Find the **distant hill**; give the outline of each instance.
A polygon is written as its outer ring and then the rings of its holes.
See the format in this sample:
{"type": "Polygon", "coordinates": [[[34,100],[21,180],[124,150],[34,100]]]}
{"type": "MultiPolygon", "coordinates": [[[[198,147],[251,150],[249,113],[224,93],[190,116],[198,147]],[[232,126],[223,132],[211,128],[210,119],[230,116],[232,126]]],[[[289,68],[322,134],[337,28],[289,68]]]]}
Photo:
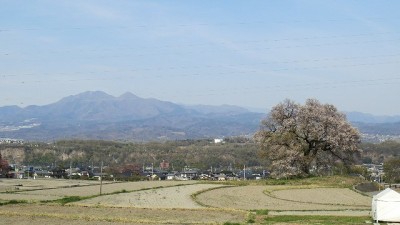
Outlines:
{"type": "Polygon", "coordinates": [[[400,122],[400,116],[378,116],[366,113],[356,112],[346,112],[346,115],[348,120],[353,122],[364,123],[393,123],[400,122]]]}
{"type": "MultiPolygon", "coordinates": [[[[183,105],[151,98],[141,98],[129,92],[117,97],[112,96],[100,91],[94,91],[66,97],[55,103],[42,106],[30,106],[23,108],[16,106],[10,106],[0,107],[0,138],[10,138],[42,141],[46,140],[73,139],[131,140],[173,140],[207,138],[235,136],[251,136],[258,130],[261,120],[265,117],[264,113],[252,112],[242,107],[227,105],[216,106],[202,105],[183,105]]],[[[348,119],[364,133],[390,135],[400,135],[400,116],[377,116],[356,112],[347,113],[348,119]]]]}
{"type": "Polygon", "coordinates": [[[377,116],[370,114],[358,112],[349,112],[345,114],[347,115],[347,119],[363,133],[373,135],[381,135],[400,136],[400,116],[377,116]]]}
{"type": "Polygon", "coordinates": [[[250,135],[256,131],[261,119],[265,116],[261,113],[255,113],[241,107],[225,105],[221,106],[208,106],[204,105],[186,106],[150,98],[149,99],[141,98],[131,93],[126,93],[118,97],[112,96],[100,91],[86,92],[76,95],[66,97],[55,103],[43,106],[30,106],[23,108],[12,106],[0,107],[0,137],[14,138],[30,140],[49,140],[73,138],[82,139],[130,140],[173,139],[205,138],[244,135],[250,135]]]}
{"type": "Polygon", "coordinates": [[[77,95],[66,97],[55,103],[43,106],[29,106],[25,108],[13,107],[0,108],[1,117],[0,122],[11,121],[16,122],[25,119],[35,118],[43,122],[60,122],[105,121],[112,121],[137,120],[145,119],[168,113],[177,113],[185,109],[175,104],[154,99],[146,99],[140,98],[130,93],[123,94],[119,97],[114,97],[103,92],[98,91],[96,92],[86,92],[77,95]]]}
{"type": "Polygon", "coordinates": [[[400,122],[390,123],[366,123],[354,122],[353,125],[359,129],[362,133],[374,135],[385,135],[396,136],[400,136],[400,122]]]}

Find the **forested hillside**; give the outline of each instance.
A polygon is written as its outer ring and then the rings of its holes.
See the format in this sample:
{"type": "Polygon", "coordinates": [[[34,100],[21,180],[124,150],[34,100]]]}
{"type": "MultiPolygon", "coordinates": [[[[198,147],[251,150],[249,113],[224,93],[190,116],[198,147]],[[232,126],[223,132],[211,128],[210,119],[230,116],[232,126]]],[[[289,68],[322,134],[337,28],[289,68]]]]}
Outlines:
{"type": "MultiPolygon", "coordinates": [[[[45,166],[62,166],[69,167],[70,163],[74,166],[89,166],[93,165],[98,166],[102,160],[105,165],[125,165],[130,164],[142,167],[143,165],[148,166],[152,164],[158,167],[163,160],[170,162],[171,169],[179,170],[186,166],[195,167],[201,169],[206,169],[211,167],[225,169],[229,167],[242,169],[243,165],[250,166],[267,166],[269,161],[265,158],[260,156],[260,151],[257,144],[246,138],[232,138],[230,139],[225,139],[225,143],[214,143],[214,140],[193,140],[135,143],[131,142],[127,143],[122,142],[102,141],[65,140],[52,143],[46,143],[0,144],[0,150],[3,156],[11,164],[16,163],[20,165],[45,166]]],[[[390,158],[395,157],[400,155],[400,142],[388,141],[376,144],[370,143],[362,143],[360,147],[363,151],[358,163],[381,163],[390,158]]]]}
{"type": "Polygon", "coordinates": [[[142,167],[143,165],[148,166],[152,164],[156,167],[164,160],[169,162],[172,169],[180,170],[185,166],[195,167],[200,169],[215,168],[225,169],[229,167],[242,169],[243,165],[252,166],[266,165],[266,159],[259,157],[258,149],[256,144],[246,139],[237,138],[228,140],[224,143],[215,144],[212,140],[194,140],[140,143],[126,143],[106,141],[82,141],[78,140],[62,141],[51,143],[33,143],[0,145],[0,149],[3,156],[11,163],[15,163],[27,165],[53,166],[55,165],[69,167],[71,162],[73,166],[88,166],[92,165],[99,166],[102,160],[105,165],[115,166],[121,165],[132,164],[142,167]]]}
{"type": "Polygon", "coordinates": [[[363,162],[366,163],[382,163],[388,159],[391,158],[400,156],[400,142],[396,141],[387,141],[375,144],[371,143],[363,143],[361,146],[363,151],[362,156],[363,154],[363,162]]]}

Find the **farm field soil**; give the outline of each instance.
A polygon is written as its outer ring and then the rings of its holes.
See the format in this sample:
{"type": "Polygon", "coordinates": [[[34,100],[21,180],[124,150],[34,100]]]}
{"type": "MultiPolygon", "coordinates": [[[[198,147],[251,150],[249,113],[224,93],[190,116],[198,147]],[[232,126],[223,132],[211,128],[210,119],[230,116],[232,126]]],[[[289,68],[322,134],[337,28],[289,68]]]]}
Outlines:
{"type": "MultiPolygon", "coordinates": [[[[47,185],[40,180],[38,183],[44,190],[20,191],[11,194],[9,193],[0,193],[0,199],[9,200],[13,199],[18,200],[27,200],[31,201],[44,200],[52,200],[62,198],[66,196],[89,196],[99,194],[100,186],[99,182],[84,182],[83,185],[85,186],[77,185],[81,183],[75,182],[69,183],[68,181],[62,180],[55,180],[51,182],[47,185]],[[58,185],[54,185],[54,181],[58,181],[61,183],[58,185]],[[46,189],[50,187],[53,189],[46,189]],[[64,184],[70,184],[67,186],[64,184]]],[[[107,194],[115,192],[126,191],[132,191],[150,188],[170,186],[192,184],[196,181],[143,181],[141,182],[126,182],[110,183],[106,183],[102,185],[102,193],[107,194]]],[[[30,182],[31,185],[35,184],[36,179],[30,182]]],[[[19,181],[14,179],[14,182],[19,181]]]]}
{"type": "MultiPolygon", "coordinates": [[[[55,179],[49,178],[51,179],[0,179],[0,192],[13,191],[36,190],[47,189],[78,186],[97,185],[100,181],[84,180],[71,180],[59,179],[55,179]]],[[[108,181],[103,183],[109,183],[108,181]]]]}
{"type": "Polygon", "coordinates": [[[323,204],[348,205],[349,206],[369,206],[371,203],[371,198],[359,194],[347,188],[317,188],[313,189],[292,189],[272,191],[270,195],[279,199],[300,202],[323,204]]]}
{"type": "Polygon", "coordinates": [[[0,193],[0,199],[3,200],[24,200],[32,202],[38,201],[42,201],[55,200],[62,198],[58,196],[46,195],[47,194],[39,195],[31,195],[28,193],[0,193]]]}
{"type": "Polygon", "coordinates": [[[73,225],[78,224],[88,225],[101,224],[183,224],[222,224],[227,221],[237,223],[244,223],[248,212],[235,210],[201,209],[150,209],[128,208],[85,207],[73,206],[48,205],[34,204],[21,204],[19,205],[9,205],[0,207],[0,221],[5,224],[25,224],[30,225],[65,224],[73,225]]]}
{"type": "Polygon", "coordinates": [[[183,208],[187,209],[204,208],[192,200],[191,195],[197,192],[209,189],[224,186],[217,184],[194,184],[192,185],[179,186],[171,187],[165,187],[157,189],[146,190],[133,192],[129,193],[123,193],[111,195],[106,195],[77,202],[71,204],[75,204],[83,206],[108,206],[127,207],[150,208],[183,208]]]}
{"type": "Polygon", "coordinates": [[[370,209],[371,198],[367,197],[355,192],[340,188],[329,188],[328,192],[326,188],[320,188],[304,189],[307,191],[304,191],[308,197],[301,197],[297,196],[301,190],[292,189],[285,191],[281,190],[284,186],[239,186],[235,187],[231,187],[216,189],[204,192],[196,196],[196,198],[200,203],[211,207],[240,209],[247,210],[257,209],[280,210],[354,210],[365,210],[370,209]],[[272,195],[276,192],[283,199],[277,198],[272,195]],[[342,201],[349,204],[347,205],[339,203],[342,201]],[[265,194],[269,192],[269,195],[265,194]]]}
{"type": "MultiPolygon", "coordinates": [[[[347,188],[312,185],[261,185],[253,184],[245,186],[226,186],[227,183],[205,183],[193,181],[156,181],[109,183],[104,184],[102,191],[105,195],[95,197],[99,192],[99,181],[93,181],[71,184],[69,180],[52,180],[48,184],[31,180],[25,187],[30,189],[14,192],[0,193],[0,201],[8,205],[0,206],[0,224],[44,225],[57,224],[82,225],[107,224],[145,224],[149,225],[158,224],[245,224],[251,220],[258,224],[363,224],[369,217],[371,198],[360,194],[347,188]],[[42,203],[38,200],[50,200],[63,198],[67,196],[93,197],[61,206],[62,201],[42,203]],[[27,200],[31,203],[10,202],[6,200],[27,200]],[[267,215],[249,210],[269,211],[267,215]],[[40,186],[44,190],[37,190],[40,186]]],[[[6,181],[7,185],[12,186],[12,182],[6,181]]],[[[10,180],[16,182],[19,180],[10,180]]]]}

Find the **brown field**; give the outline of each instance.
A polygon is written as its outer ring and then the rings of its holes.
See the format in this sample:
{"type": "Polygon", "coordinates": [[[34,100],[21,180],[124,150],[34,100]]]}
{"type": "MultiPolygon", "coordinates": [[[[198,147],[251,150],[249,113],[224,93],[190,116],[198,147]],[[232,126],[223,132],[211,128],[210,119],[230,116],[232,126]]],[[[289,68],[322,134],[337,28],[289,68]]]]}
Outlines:
{"type": "Polygon", "coordinates": [[[220,210],[204,209],[193,209],[189,210],[181,209],[150,209],[128,208],[100,207],[89,207],[69,206],[49,205],[30,204],[26,205],[9,205],[0,207],[0,221],[4,224],[20,224],[39,225],[62,224],[142,224],[214,224],[223,223],[227,221],[238,222],[242,222],[245,220],[247,213],[243,211],[220,210]]]}
{"type": "Polygon", "coordinates": [[[308,185],[301,184],[281,185],[262,185],[262,183],[251,183],[245,186],[225,186],[224,182],[204,183],[193,181],[155,181],[110,183],[104,183],[102,189],[103,195],[99,196],[99,181],[39,180],[0,180],[0,186],[3,190],[0,194],[0,203],[6,203],[11,200],[27,200],[27,203],[0,205],[0,224],[48,225],[65,223],[70,225],[81,224],[88,225],[101,224],[151,224],[223,224],[227,222],[245,224],[251,218],[256,218],[257,223],[264,220],[267,216],[257,215],[251,210],[269,210],[268,216],[283,216],[287,215],[308,216],[337,216],[364,217],[368,218],[370,209],[371,198],[346,188],[339,186],[334,188],[316,184],[308,185]],[[58,202],[40,202],[44,200],[55,200],[69,196],[79,196],[88,199],[83,199],[63,205],[58,202]],[[19,188],[10,192],[14,187],[19,188]]]}
{"type": "Polygon", "coordinates": [[[130,193],[123,193],[115,195],[106,195],[81,201],[74,203],[83,206],[94,206],[125,207],[148,208],[179,208],[188,209],[203,208],[191,199],[191,195],[196,192],[222,186],[217,184],[194,184],[196,185],[191,185],[170,187],[132,192],[130,193]]]}
{"type": "MultiPolygon", "coordinates": [[[[0,193],[3,192],[24,191],[25,190],[35,190],[48,189],[66,187],[82,186],[93,185],[97,185],[100,181],[82,180],[72,180],[52,179],[0,179],[0,193]]],[[[104,183],[109,183],[108,181],[104,183]]]]}
{"type": "MultiPolygon", "coordinates": [[[[82,196],[80,197],[98,195],[100,191],[100,185],[99,181],[85,181],[81,182],[77,181],[61,180],[52,179],[46,180],[23,180],[7,179],[7,187],[24,187],[11,194],[10,192],[4,193],[0,193],[0,199],[11,200],[13,199],[18,200],[27,200],[31,201],[40,200],[53,200],[69,196],[82,196]],[[14,186],[22,184],[24,186],[14,186]],[[45,181],[49,181],[48,185],[45,181]],[[56,184],[58,180],[60,183],[56,184]],[[26,183],[20,183],[21,181],[26,183]]],[[[108,194],[116,192],[120,192],[124,190],[128,192],[133,191],[151,188],[193,184],[193,181],[147,181],[143,182],[120,182],[116,183],[106,182],[102,185],[102,194],[108,194]]]]}
{"type": "MultiPolygon", "coordinates": [[[[130,182],[116,183],[102,184],[102,193],[106,194],[123,191],[123,190],[128,191],[134,191],[151,188],[162,187],[174,186],[179,185],[185,185],[194,184],[196,181],[145,181],[141,182],[130,182]]],[[[99,194],[100,189],[100,185],[98,184],[94,186],[89,186],[68,188],[48,190],[42,190],[32,191],[28,194],[34,194],[43,195],[41,194],[60,196],[88,196],[95,195],[99,194]]]]}
{"type": "Polygon", "coordinates": [[[210,207],[225,208],[248,210],[260,209],[277,210],[362,210],[370,209],[371,198],[350,190],[342,188],[323,188],[301,189],[294,189],[291,187],[287,190],[282,190],[283,186],[240,186],[236,187],[230,187],[212,190],[197,195],[197,200],[201,203],[210,207]],[[304,193],[304,197],[300,195],[304,193]]]}
{"type": "Polygon", "coordinates": [[[321,204],[339,205],[348,206],[369,206],[371,203],[371,198],[362,195],[351,190],[347,188],[316,188],[314,189],[291,189],[275,191],[271,192],[270,195],[279,199],[298,202],[314,203],[321,204]]]}
{"type": "Polygon", "coordinates": [[[63,198],[59,196],[45,195],[46,194],[40,195],[31,195],[28,193],[0,193],[0,199],[3,200],[25,200],[31,202],[41,201],[56,200],[61,198],[63,198]]]}

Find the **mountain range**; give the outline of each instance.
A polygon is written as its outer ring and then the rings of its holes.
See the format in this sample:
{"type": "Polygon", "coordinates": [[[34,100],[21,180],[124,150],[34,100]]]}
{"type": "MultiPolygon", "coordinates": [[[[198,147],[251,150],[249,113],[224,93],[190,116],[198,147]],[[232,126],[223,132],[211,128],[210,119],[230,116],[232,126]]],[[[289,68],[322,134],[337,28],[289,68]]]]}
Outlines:
{"type": "Polygon", "coordinates": [[[30,106],[23,108],[12,106],[0,107],[0,137],[30,140],[48,140],[77,138],[82,139],[133,140],[176,139],[208,138],[243,135],[250,135],[257,129],[264,114],[252,112],[241,107],[226,105],[218,106],[198,105],[192,106],[182,105],[150,98],[141,98],[131,93],[125,93],[118,98],[99,91],[87,92],[76,95],[66,97],[55,103],[42,106],[30,106]]]}
{"type": "MultiPolygon", "coordinates": [[[[250,136],[259,128],[260,122],[267,114],[254,112],[242,107],[227,105],[218,106],[200,105],[188,106],[150,98],[142,98],[128,92],[118,97],[115,97],[100,91],[94,91],[66,97],[57,102],[42,106],[30,106],[23,108],[16,106],[8,106],[0,107],[0,138],[8,138],[43,141],[63,139],[93,139],[116,140],[164,140],[210,138],[217,138],[231,136],[250,136]]],[[[400,116],[382,117],[356,112],[347,113],[348,118],[363,132],[370,130],[376,132],[387,131],[388,126],[396,129],[400,123],[400,116]]]]}

